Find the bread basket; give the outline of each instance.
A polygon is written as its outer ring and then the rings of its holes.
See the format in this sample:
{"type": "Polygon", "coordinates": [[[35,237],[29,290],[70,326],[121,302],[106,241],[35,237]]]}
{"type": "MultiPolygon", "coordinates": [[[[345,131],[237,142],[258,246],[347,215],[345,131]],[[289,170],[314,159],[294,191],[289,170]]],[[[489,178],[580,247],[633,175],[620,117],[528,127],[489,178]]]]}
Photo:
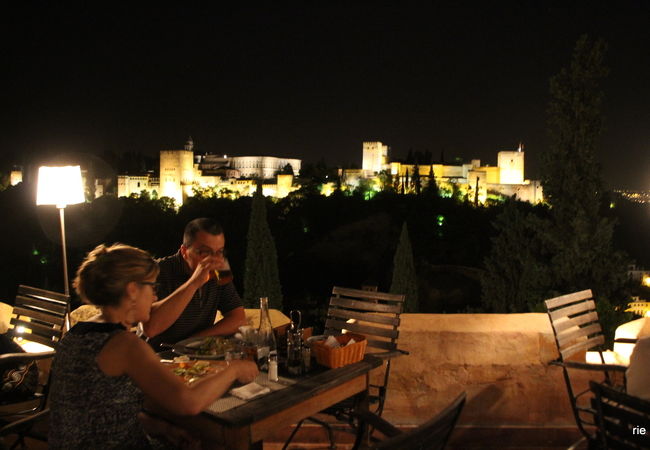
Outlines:
{"type": "Polygon", "coordinates": [[[365,352],[367,341],[365,337],[361,335],[348,333],[335,337],[342,347],[334,348],[326,345],[324,340],[314,341],[311,345],[312,353],[315,357],[318,364],[331,368],[337,368],[363,360],[365,352]],[[355,343],[347,345],[351,339],[354,339],[355,343]]]}

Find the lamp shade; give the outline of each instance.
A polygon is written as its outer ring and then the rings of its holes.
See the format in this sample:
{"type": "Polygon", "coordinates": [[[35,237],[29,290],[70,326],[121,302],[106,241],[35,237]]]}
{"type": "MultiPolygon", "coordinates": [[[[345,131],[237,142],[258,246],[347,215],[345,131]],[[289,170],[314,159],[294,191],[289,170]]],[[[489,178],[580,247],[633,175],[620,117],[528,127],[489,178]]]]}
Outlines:
{"type": "Polygon", "coordinates": [[[60,208],[64,208],[67,205],[80,203],[84,202],[84,191],[82,181],[80,166],[69,166],[57,167],[40,166],[38,176],[36,205],[55,205],[60,208]]]}

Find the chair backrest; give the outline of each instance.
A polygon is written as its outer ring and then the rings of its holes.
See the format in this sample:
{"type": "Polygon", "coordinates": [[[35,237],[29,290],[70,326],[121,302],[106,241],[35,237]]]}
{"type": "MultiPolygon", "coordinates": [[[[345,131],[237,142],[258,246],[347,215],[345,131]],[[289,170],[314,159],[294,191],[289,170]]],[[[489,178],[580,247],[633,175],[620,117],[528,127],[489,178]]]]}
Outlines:
{"type": "Polygon", "coordinates": [[[650,449],[650,402],[623,393],[591,380],[590,385],[591,390],[594,394],[594,399],[599,436],[605,449],[650,449]]]}
{"type": "Polygon", "coordinates": [[[325,324],[325,334],[340,334],[345,330],[364,335],[368,341],[368,348],[379,349],[385,351],[392,351],[397,349],[397,339],[399,335],[400,315],[403,309],[405,296],[400,294],[391,294],[380,292],[337,287],[333,287],[325,324]]]}
{"type": "Polygon", "coordinates": [[[62,336],[68,308],[69,296],[62,294],[28,286],[20,285],[18,290],[10,323],[9,335],[14,338],[21,337],[27,340],[39,343],[53,348],[62,336]]]}
{"type": "Polygon", "coordinates": [[[554,333],[561,361],[564,361],[579,352],[587,351],[604,344],[604,338],[592,294],[592,290],[585,290],[545,300],[545,303],[554,333]]]}
{"type": "Polygon", "coordinates": [[[453,430],[463,408],[466,400],[466,394],[464,391],[446,408],[431,419],[410,431],[402,433],[390,438],[384,440],[377,444],[376,449],[407,450],[424,450],[443,449],[445,446],[453,430]]]}

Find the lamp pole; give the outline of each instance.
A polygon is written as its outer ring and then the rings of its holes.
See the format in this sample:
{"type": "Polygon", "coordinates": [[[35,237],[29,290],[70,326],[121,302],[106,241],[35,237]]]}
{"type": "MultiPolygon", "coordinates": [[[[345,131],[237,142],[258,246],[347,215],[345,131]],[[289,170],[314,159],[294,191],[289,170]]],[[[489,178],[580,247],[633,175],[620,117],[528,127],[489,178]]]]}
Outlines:
{"type": "Polygon", "coordinates": [[[70,295],[68,275],[67,256],[66,247],[65,224],[64,216],[65,204],[63,205],[56,205],[59,210],[60,223],[61,237],[62,247],[63,267],[63,271],[64,291],[65,295],[69,296],[70,295]]]}

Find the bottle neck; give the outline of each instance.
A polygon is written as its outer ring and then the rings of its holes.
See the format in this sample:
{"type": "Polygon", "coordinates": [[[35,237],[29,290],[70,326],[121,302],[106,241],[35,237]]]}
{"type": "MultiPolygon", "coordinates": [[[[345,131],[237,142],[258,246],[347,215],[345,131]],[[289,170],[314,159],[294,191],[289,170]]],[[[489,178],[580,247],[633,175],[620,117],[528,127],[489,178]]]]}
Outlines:
{"type": "Polygon", "coordinates": [[[262,297],[260,300],[260,315],[259,330],[262,331],[272,330],[272,327],[268,307],[268,298],[262,297]]]}

